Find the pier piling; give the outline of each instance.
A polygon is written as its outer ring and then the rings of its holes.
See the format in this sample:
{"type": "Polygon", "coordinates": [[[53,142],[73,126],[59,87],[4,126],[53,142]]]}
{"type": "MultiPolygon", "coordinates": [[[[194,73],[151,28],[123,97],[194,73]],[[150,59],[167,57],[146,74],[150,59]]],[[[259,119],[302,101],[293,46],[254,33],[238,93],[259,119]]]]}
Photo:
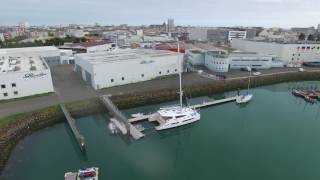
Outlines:
{"type": "Polygon", "coordinates": [[[80,147],[81,151],[85,151],[85,140],[84,136],[82,136],[77,128],[76,124],[75,123],[75,119],[73,118],[72,117],[70,113],[66,108],[64,105],[60,104],[60,107],[63,112],[66,119],[72,132],[78,143],[80,147]]]}

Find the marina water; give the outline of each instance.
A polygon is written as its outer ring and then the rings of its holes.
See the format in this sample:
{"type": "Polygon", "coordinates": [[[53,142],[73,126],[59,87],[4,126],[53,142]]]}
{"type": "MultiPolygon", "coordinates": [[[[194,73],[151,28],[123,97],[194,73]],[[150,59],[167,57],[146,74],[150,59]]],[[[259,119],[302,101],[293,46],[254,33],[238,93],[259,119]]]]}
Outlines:
{"type": "MultiPolygon", "coordinates": [[[[233,102],[200,110],[201,120],[194,124],[183,127],[162,132],[157,132],[147,128],[146,137],[138,141],[131,141],[127,138],[111,135],[107,126],[109,117],[107,114],[98,114],[82,118],[77,121],[77,125],[86,139],[87,146],[86,155],[81,153],[66,123],[61,123],[39,131],[23,139],[15,148],[12,153],[9,161],[0,179],[7,180],[56,180],[63,179],[64,172],[75,171],[82,167],[88,167],[95,166],[100,168],[100,179],[123,180],[127,179],[136,180],[148,179],[159,180],[183,180],[206,179],[232,180],[237,179],[249,180],[264,179],[295,180],[320,178],[320,103],[313,105],[307,103],[302,99],[291,96],[291,89],[298,87],[312,88],[320,87],[320,82],[299,82],[274,85],[251,89],[254,96],[253,100],[249,104],[242,106],[237,105],[233,102]]],[[[123,111],[128,115],[139,112],[148,113],[158,109],[159,105],[140,107],[123,111]]],[[[193,103],[202,101],[208,97],[193,99],[193,103]]],[[[224,95],[233,95],[236,93],[232,92],[224,95]]],[[[208,98],[218,98],[216,95],[208,98]]],[[[144,126],[151,126],[147,122],[144,126]]]]}

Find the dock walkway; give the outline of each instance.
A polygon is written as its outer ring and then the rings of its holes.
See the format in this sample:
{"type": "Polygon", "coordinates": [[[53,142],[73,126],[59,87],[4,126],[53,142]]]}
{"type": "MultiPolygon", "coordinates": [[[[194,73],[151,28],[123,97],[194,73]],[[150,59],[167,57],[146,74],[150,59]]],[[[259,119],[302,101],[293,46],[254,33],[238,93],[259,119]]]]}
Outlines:
{"type": "Polygon", "coordinates": [[[198,104],[190,106],[190,108],[196,109],[208,107],[216,105],[225,103],[235,101],[237,97],[235,96],[233,97],[226,98],[224,99],[217,100],[205,102],[201,103],[203,104],[198,104]]]}
{"type": "Polygon", "coordinates": [[[125,135],[129,133],[135,140],[137,140],[145,136],[145,135],[134,126],[131,123],[125,116],[115,105],[110,99],[107,95],[103,95],[105,96],[101,96],[100,99],[105,106],[113,117],[113,118],[110,119],[111,123],[112,121],[116,127],[121,131],[123,135],[125,135]]]}
{"type": "Polygon", "coordinates": [[[68,123],[70,128],[71,129],[73,134],[77,141],[82,151],[85,150],[85,140],[84,136],[82,136],[77,128],[76,124],[75,123],[75,119],[73,118],[72,117],[70,113],[66,108],[64,105],[60,104],[60,107],[63,112],[68,123]]]}

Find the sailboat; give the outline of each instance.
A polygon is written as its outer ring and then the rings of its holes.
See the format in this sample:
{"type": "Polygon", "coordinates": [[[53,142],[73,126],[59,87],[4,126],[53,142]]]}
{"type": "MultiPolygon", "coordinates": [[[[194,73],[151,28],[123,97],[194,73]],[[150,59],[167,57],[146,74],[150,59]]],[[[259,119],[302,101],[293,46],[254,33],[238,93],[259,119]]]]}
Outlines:
{"type": "Polygon", "coordinates": [[[183,99],[182,82],[182,72],[181,67],[182,69],[182,64],[179,56],[180,50],[179,41],[178,43],[178,47],[177,54],[178,52],[179,72],[179,89],[180,101],[180,105],[173,106],[161,108],[157,112],[162,123],[154,128],[157,130],[163,130],[177,127],[192,123],[193,123],[200,120],[200,114],[197,110],[193,109],[188,106],[183,106],[182,97],[183,99]]]}
{"type": "Polygon", "coordinates": [[[248,83],[248,87],[246,93],[242,95],[239,94],[239,91],[238,93],[238,97],[237,95],[236,102],[239,104],[243,104],[247,103],[251,101],[253,97],[253,94],[250,93],[250,85],[251,75],[252,69],[250,68],[252,67],[248,68],[250,73],[249,72],[248,83]]]}

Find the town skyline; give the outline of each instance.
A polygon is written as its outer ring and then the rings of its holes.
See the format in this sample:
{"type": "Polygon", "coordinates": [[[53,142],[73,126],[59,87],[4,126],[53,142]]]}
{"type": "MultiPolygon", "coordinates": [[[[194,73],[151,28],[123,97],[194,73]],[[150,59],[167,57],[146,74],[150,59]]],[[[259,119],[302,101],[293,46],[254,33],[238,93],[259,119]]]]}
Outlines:
{"type": "Polygon", "coordinates": [[[231,0],[221,1],[215,1],[203,0],[200,2],[194,2],[190,0],[172,2],[155,0],[151,1],[142,0],[133,2],[128,2],[124,0],[120,0],[112,3],[99,0],[95,0],[88,2],[83,0],[79,1],[72,0],[66,2],[61,0],[44,2],[39,0],[29,0],[27,3],[20,0],[14,0],[10,1],[6,0],[0,8],[0,19],[1,25],[13,25],[22,20],[28,21],[32,25],[43,25],[92,24],[96,22],[103,25],[121,24],[138,25],[159,24],[167,20],[167,18],[174,18],[176,25],[191,26],[219,27],[224,26],[243,26],[276,27],[286,28],[295,27],[306,27],[315,26],[319,23],[316,17],[320,17],[320,12],[316,9],[320,6],[320,2],[313,0],[300,1],[294,0],[246,0],[239,2],[231,0]]]}

